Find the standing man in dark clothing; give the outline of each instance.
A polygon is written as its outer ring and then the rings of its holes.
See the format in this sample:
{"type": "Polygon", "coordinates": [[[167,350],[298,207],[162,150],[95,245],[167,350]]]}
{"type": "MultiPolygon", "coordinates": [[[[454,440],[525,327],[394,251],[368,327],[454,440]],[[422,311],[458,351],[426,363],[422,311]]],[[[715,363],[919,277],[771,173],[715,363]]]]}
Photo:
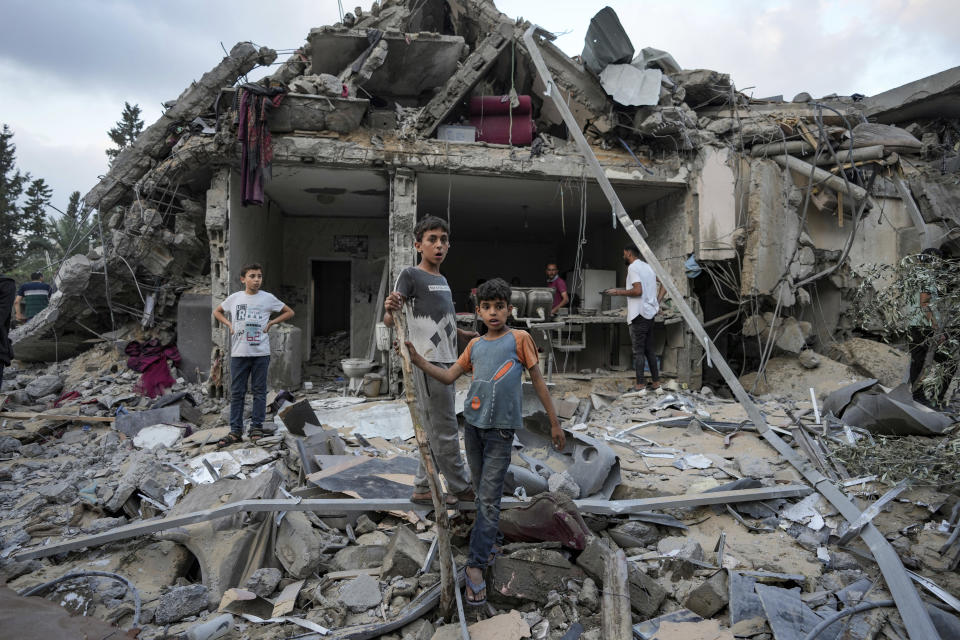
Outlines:
{"type": "Polygon", "coordinates": [[[48,306],[50,297],[55,290],[50,285],[43,282],[43,274],[35,271],[31,276],[31,282],[21,285],[14,301],[14,306],[17,319],[21,323],[27,321],[48,306]]]}
{"type": "Polygon", "coordinates": [[[0,275],[0,388],[2,388],[2,381],[3,371],[5,367],[10,365],[13,355],[12,345],[9,337],[9,333],[11,321],[11,315],[16,289],[15,281],[11,278],[0,275]]]}
{"type": "Polygon", "coordinates": [[[551,315],[556,315],[559,310],[568,304],[569,299],[567,286],[564,280],[559,277],[559,271],[556,263],[548,263],[546,266],[546,276],[548,285],[553,291],[553,299],[551,315]]]}
{"type": "Polygon", "coordinates": [[[654,319],[660,308],[660,303],[666,292],[660,284],[654,271],[648,264],[640,259],[639,251],[631,245],[624,248],[623,255],[624,262],[627,266],[626,289],[609,289],[605,291],[606,296],[627,296],[627,318],[633,350],[636,381],[635,390],[649,389],[655,391],[660,388],[659,372],[653,339],[654,319]],[[645,362],[649,364],[651,375],[650,385],[644,385],[645,362]]]}

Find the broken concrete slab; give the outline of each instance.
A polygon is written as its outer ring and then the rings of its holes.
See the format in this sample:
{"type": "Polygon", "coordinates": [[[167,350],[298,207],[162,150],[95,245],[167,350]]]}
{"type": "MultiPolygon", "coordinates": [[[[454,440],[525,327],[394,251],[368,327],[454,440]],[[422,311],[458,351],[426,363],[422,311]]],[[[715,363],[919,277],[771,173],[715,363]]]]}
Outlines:
{"type": "Polygon", "coordinates": [[[168,624],[199,613],[207,609],[209,605],[209,597],[207,587],[201,584],[196,584],[174,588],[160,598],[154,616],[154,621],[159,624],[168,624]]]}
{"type": "Polygon", "coordinates": [[[252,592],[258,596],[266,598],[272,594],[276,589],[283,575],[280,569],[269,567],[265,567],[256,570],[248,579],[244,585],[243,588],[252,592]]]}
{"type": "MultiPolygon", "coordinates": [[[[365,85],[366,90],[376,95],[400,97],[415,97],[442,85],[455,72],[464,47],[464,39],[460,36],[450,36],[433,33],[406,34],[397,32],[385,32],[382,37],[387,47],[384,63],[374,71],[365,85]]],[[[310,31],[308,38],[312,54],[312,71],[316,74],[323,73],[338,75],[370,46],[366,29],[348,30],[322,27],[310,31]]]]}
{"type": "Polygon", "coordinates": [[[326,544],[322,535],[317,531],[304,513],[300,512],[287,512],[277,529],[277,536],[274,552],[286,571],[295,578],[306,578],[319,566],[326,548],[326,544]]]}
{"type": "Polygon", "coordinates": [[[427,554],[427,546],[408,528],[404,526],[398,526],[395,531],[386,550],[382,565],[382,577],[387,580],[395,576],[410,577],[416,575],[425,562],[427,554]]]}
{"type": "Polygon", "coordinates": [[[613,64],[606,66],[600,75],[601,84],[606,92],[619,104],[629,106],[655,105],[659,103],[663,73],[658,69],[640,69],[630,64],[613,64]]]}
{"type": "Polygon", "coordinates": [[[720,570],[688,594],[684,602],[684,607],[705,618],[713,617],[717,612],[726,607],[729,601],[729,590],[727,574],[725,570],[720,570]]]}
{"type": "MultiPolygon", "coordinates": [[[[500,614],[472,624],[467,627],[470,640],[518,640],[531,637],[531,628],[524,619],[520,612],[512,610],[508,613],[500,614]]],[[[460,640],[462,637],[460,624],[449,624],[438,628],[430,640],[460,640]]]]}
{"type": "Polygon", "coordinates": [[[134,446],[140,449],[170,448],[181,438],[183,431],[180,427],[162,424],[154,424],[156,425],[146,427],[137,432],[133,439],[134,446]]]}
{"type": "Polygon", "coordinates": [[[353,612],[362,612],[381,604],[382,598],[379,581],[369,575],[361,574],[341,587],[339,593],[339,600],[347,609],[353,612]]]}
{"type": "Polygon", "coordinates": [[[180,405],[172,405],[155,409],[127,412],[118,414],[114,423],[114,428],[133,439],[141,430],[147,427],[160,424],[174,424],[180,422],[180,405]]]}
{"type": "Polygon", "coordinates": [[[488,597],[503,599],[508,602],[533,601],[543,604],[547,603],[549,591],[562,589],[567,579],[576,579],[583,575],[580,569],[572,564],[559,552],[547,549],[528,548],[500,557],[493,566],[493,574],[488,582],[488,597]]]}
{"type": "Polygon", "coordinates": [[[910,365],[910,355],[887,344],[862,338],[855,337],[838,344],[834,344],[826,353],[828,357],[852,367],[865,377],[877,379],[882,385],[893,388],[905,381],[910,365]]]}

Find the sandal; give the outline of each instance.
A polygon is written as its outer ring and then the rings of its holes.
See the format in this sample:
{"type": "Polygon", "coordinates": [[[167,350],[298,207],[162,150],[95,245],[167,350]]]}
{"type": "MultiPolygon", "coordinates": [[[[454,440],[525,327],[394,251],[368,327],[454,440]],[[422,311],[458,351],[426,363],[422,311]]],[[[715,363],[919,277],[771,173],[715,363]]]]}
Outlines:
{"type": "Polygon", "coordinates": [[[251,442],[256,443],[266,435],[261,428],[251,428],[248,432],[248,438],[251,442]]]}
{"type": "Polygon", "coordinates": [[[224,448],[231,445],[242,442],[242,436],[232,431],[218,441],[216,445],[218,449],[224,448]]]}
{"type": "Polygon", "coordinates": [[[486,584],[484,580],[481,580],[480,584],[475,584],[466,573],[464,573],[466,584],[464,599],[468,605],[477,607],[485,605],[487,601],[485,592],[486,588],[486,584]],[[475,598],[482,590],[485,595],[480,599],[473,598],[468,597],[471,593],[475,598]]]}

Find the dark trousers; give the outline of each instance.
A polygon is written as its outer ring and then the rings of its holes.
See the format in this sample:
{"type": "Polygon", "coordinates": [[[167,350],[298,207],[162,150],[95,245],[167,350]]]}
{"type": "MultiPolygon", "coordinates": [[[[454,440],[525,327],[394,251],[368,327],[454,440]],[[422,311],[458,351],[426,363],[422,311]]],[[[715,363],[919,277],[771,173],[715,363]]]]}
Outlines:
{"type": "Polygon", "coordinates": [[[640,314],[631,321],[629,326],[632,345],[636,378],[637,385],[644,384],[645,361],[648,361],[651,375],[651,382],[659,382],[659,373],[656,356],[654,352],[653,337],[654,320],[645,318],[640,314]]]}
{"type": "MultiPolygon", "coordinates": [[[[948,355],[941,352],[934,343],[935,339],[931,328],[923,327],[911,327],[909,337],[910,366],[909,381],[912,386],[917,382],[922,373],[929,349],[935,349],[933,361],[937,364],[947,364],[943,367],[945,374],[940,391],[935,401],[937,405],[943,405],[946,392],[957,370],[959,364],[957,358],[952,358],[948,355]]],[[[922,388],[914,391],[914,398],[921,401],[927,399],[922,388]]]]}
{"type": "Polygon", "coordinates": [[[510,464],[514,437],[514,429],[480,428],[466,423],[464,433],[465,448],[476,496],[476,520],[471,533],[467,567],[486,568],[490,554],[498,534],[500,507],[506,473],[510,464]]]}
{"type": "Polygon", "coordinates": [[[231,377],[231,394],[230,425],[231,431],[239,435],[243,432],[244,401],[249,378],[253,399],[251,429],[260,429],[265,419],[266,405],[267,373],[271,356],[239,357],[231,357],[230,365],[231,377]]]}

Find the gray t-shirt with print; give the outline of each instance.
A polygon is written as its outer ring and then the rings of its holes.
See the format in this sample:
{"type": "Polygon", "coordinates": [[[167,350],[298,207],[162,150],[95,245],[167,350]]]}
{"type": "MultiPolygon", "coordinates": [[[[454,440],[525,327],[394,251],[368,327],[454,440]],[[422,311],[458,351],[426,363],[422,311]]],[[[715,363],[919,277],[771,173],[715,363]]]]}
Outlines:
{"type": "Polygon", "coordinates": [[[401,272],[397,279],[394,290],[400,293],[412,306],[411,320],[409,324],[409,339],[419,353],[428,361],[449,364],[457,361],[457,332],[455,312],[451,290],[444,276],[429,273],[417,267],[408,267],[401,272]]]}

